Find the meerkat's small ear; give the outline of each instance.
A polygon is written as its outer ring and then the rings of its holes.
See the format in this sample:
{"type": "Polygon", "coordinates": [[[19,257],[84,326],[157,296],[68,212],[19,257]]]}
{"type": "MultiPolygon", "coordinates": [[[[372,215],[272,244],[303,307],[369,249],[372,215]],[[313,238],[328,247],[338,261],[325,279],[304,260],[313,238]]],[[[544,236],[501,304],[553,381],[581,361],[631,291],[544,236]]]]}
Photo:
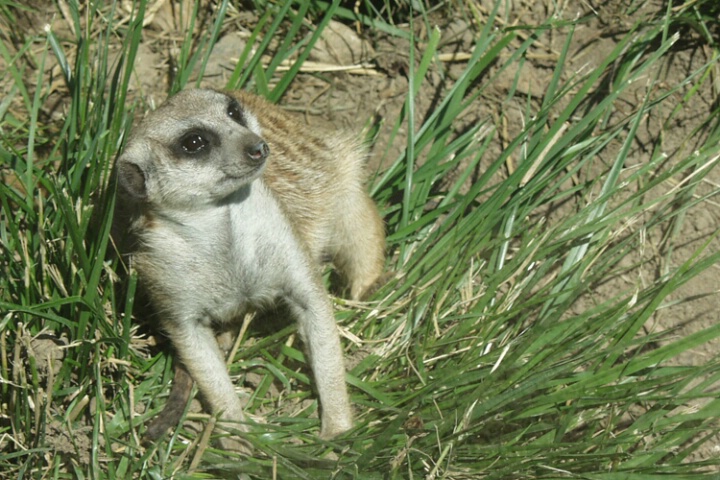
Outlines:
{"type": "Polygon", "coordinates": [[[117,176],[119,184],[125,191],[138,200],[145,200],[148,196],[148,178],[151,152],[145,151],[136,151],[139,149],[130,147],[117,159],[117,176]]]}
{"type": "Polygon", "coordinates": [[[117,173],[120,186],[127,192],[134,197],[140,200],[144,200],[147,196],[146,180],[145,175],[140,166],[134,163],[128,162],[119,162],[118,165],[117,173]]]}

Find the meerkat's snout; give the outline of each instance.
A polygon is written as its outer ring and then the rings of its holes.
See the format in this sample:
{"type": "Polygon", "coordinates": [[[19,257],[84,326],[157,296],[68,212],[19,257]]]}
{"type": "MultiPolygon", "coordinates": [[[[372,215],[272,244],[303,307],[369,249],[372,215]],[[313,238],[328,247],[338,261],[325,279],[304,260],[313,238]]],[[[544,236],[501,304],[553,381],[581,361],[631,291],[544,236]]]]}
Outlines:
{"type": "Polygon", "coordinates": [[[265,168],[270,152],[270,148],[264,139],[258,135],[248,130],[244,129],[241,133],[233,135],[234,138],[228,140],[227,146],[223,147],[224,153],[219,163],[219,168],[227,177],[247,183],[253,181],[265,168]]]}
{"type": "Polygon", "coordinates": [[[264,162],[267,158],[270,152],[270,150],[267,144],[264,140],[260,139],[260,141],[252,145],[246,146],[245,153],[246,157],[252,162],[258,164],[264,162]]]}

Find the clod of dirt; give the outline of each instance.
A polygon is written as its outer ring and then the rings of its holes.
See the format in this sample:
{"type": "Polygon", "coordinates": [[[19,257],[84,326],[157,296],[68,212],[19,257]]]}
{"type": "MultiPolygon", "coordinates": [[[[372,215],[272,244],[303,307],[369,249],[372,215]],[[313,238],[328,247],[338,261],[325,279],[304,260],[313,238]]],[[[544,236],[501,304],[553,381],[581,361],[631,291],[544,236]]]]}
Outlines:
{"type": "MultiPolygon", "coordinates": [[[[158,31],[163,32],[183,35],[188,30],[193,19],[194,10],[197,6],[192,2],[170,2],[166,0],[157,0],[147,7],[144,18],[143,26],[152,28],[158,31]]],[[[127,0],[122,2],[122,9],[129,14],[134,11],[136,7],[133,2],[127,0]]],[[[209,0],[202,0],[199,6],[200,11],[207,9],[209,4],[209,0]]],[[[195,28],[196,30],[200,27],[195,21],[195,28]]]]}
{"type": "MultiPolygon", "coordinates": [[[[130,81],[130,91],[140,91],[144,97],[151,97],[158,87],[167,84],[163,81],[166,74],[165,61],[161,55],[153,51],[149,45],[145,43],[140,43],[136,55],[136,59],[133,68],[133,74],[130,81]]],[[[118,63],[121,52],[119,50],[115,50],[110,53],[109,63],[114,64],[118,63]]]]}
{"type": "Polygon", "coordinates": [[[51,335],[43,334],[33,338],[30,342],[28,354],[35,358],[36,364],[39,371],[47,372],[50,367],[54,375],[58,374],[62,366],[62,361],[65,353],[63,348],[67,343],[67,338],[59,338],[51,335]]]}
{"type": "MultiPolygon", "coordinates": [[[[92,433],[92,427],[88,426],[70,431],[59,421],[54,420],[48,424],[45,435],[47,445],[56,454],[75,456],[81,464],[87,465],[90,460],[90,453],[92,449],[92,440],[90,436],[92,433]]],[[[104,439],[101,435],[99,439],[101,444],[104,443],[104,439]]]]}
{"type": "Polygon", "coordinates": [[[374,56],[374,52],[372,46],[366,41],[362,39],[349,27],[341,23],[332,20],[324,30],[319,40],[315,45],[308,58],[313,61],[337,65],[351,65],[363,62],[374,56]]]}
{"type": "MultiPolygon", "coordinates": [[[[262,383],[264,376],[260,374],[252,372],[247,372],[245,376],[245,384],[251,386],[253,390],[259,388],[262,383]]],[[[271,384],[268,393],[271,397],[276,397],[280,395],[280,391],[275,384],[271,384]]]]}
{"type": "Polygon", "coordinates": [[[515,64],[512,65],[498,74],[493,84],[494,88],[503,93],[509,92],[514,89],[516,95],[525,96],[531,96],[535,98],[543,98],[545,94],[545,89],[551,78],[552,72],[539,68],[531,63],[526,63],[521,67],[515,64]]]}
{"type": "Polygon", "coordinates": [[[470,51],[474,42],[474,37],[473,32],[470,26],[466,21],[457,19],[453,21],[442,30],[442,42],[445,44],[449,44],[456,45],[458,51],[470,51]]]}
{"type": "Polygon", "coordinates": [[[214,45],[206,67],[204,80],[211,80],[211,77],[220,77],[229,76],[235,67],[240,57],[246,46],[246,41],[236,32],[230,32],[224,36],[214,45]]]}

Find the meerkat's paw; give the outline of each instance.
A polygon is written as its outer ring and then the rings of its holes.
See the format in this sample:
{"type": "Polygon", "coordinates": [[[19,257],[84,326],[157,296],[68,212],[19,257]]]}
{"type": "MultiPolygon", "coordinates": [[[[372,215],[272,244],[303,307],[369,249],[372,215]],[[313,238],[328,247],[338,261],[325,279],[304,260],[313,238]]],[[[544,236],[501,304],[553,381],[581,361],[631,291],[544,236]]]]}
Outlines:
{"type": "Polygon", "coordinates": [[[229,420],[220,419],[215,427],[215,433],[222,435],[218,438],[217,442],[223,450],[236,452],[245,455],[251,455],[253,451],[251,443],[239,436],[238,432],[249,432],[249,426],[229,420]]]}
{"type": "Polygon", "coordinates": [[[346,417],[342,418],[329,419],[323,418],[320,435],[320,438],[327,440],[331,439],[351,429],[353,425],[352,418],[349,414],[346,417]]]}
{"type": "Polygon", "coordinates": [[[253,448],[251,444],[247,441],[237,436],[222,436],[218,441],[219,447],[226,451],[230,451],[249,456],[253,453],[253,448]]]}

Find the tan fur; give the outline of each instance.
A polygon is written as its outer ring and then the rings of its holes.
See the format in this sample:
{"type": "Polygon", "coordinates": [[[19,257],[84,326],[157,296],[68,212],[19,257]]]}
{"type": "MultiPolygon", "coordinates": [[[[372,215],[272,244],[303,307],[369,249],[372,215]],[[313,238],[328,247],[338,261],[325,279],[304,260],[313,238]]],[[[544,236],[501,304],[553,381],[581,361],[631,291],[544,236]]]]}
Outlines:
{"type": "Polygon", "coordinates": [[[364,189],[366,152],[357,141],[336,132],[317,131],[294,120],[284,111],[249,93],[187,90],[169,99],[135,129],[117,163],[122,208],[132,211],[127,231],[136,239],[133,263],[181,359],[213,411],[234,422],[245,419],[214,335],[231,327],[244,312],[284,301],[299,324],[299,331],[306,344],[322,407],[322,437],[331,437],[351,427],[351,413],[345,384],[342,353],[329,299],[319,277],[321,260],[329,257],[347,282],[351,298],[358,299],[379,279],[384,261],[384,231],[376,207],[364,189]],[[242,113],[240,122],[233,97],[242,113]],[[195,144],[206,145],[195,152],[195,144]]]}

